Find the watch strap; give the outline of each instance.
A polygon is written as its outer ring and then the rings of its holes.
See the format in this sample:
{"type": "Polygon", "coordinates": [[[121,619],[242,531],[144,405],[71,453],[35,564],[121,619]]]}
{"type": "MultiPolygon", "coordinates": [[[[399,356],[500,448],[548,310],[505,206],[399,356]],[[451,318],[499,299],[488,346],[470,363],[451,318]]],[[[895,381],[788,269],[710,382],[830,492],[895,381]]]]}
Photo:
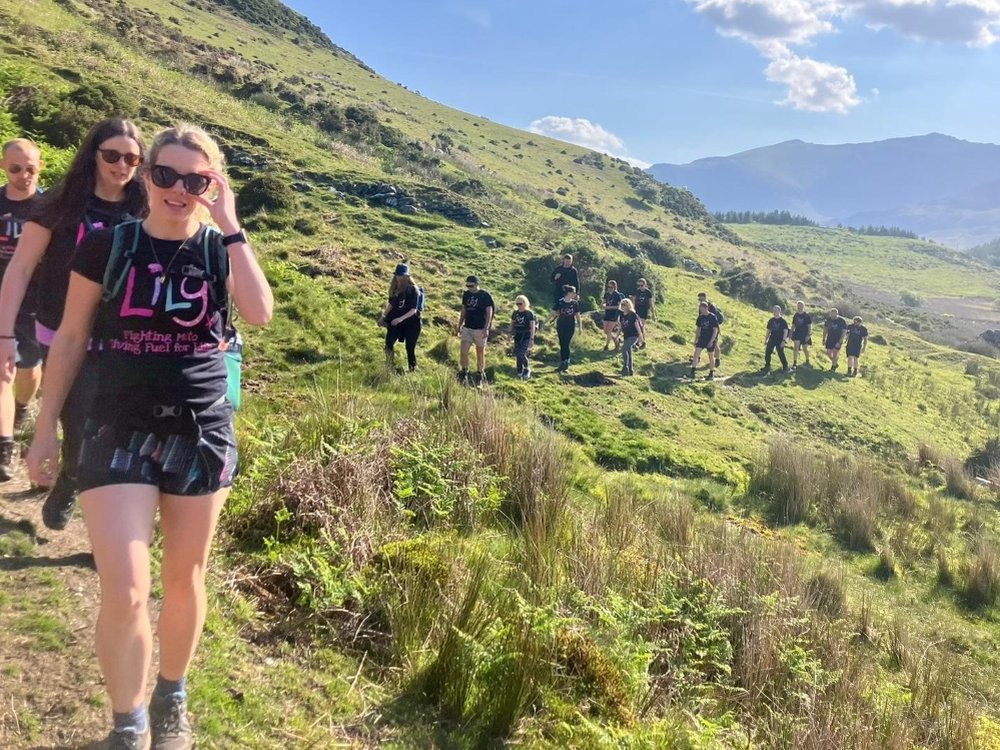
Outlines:
{"type": "Polygon", "coordinates": [[[248,239],[245,231],[242,229],[235,233],[224,236],[221,240],[221,244],[225,247],[238,243],[247,243],[248,239]]]}

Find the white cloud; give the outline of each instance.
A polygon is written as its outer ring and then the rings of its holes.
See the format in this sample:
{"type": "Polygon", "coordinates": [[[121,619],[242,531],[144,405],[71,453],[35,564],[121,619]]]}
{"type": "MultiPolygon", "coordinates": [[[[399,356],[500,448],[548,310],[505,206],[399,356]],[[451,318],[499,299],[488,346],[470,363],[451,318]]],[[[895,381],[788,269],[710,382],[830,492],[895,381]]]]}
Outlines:
{"type": "Polygon", "coordinates": [[[584,118],[574,118],[550,115],[534,120],[527,128],[531,132],[567,142],[623,159],[633,165],[645,168],[651,164],[629,156],[623,139],[598,124],[584,118]]]}
{"type": "Polygon", "coordinates": [[[768,80],[787,85],[787,96],[780,102],[801,110],[844,114],[851,108],[860,104],[854,79],[845,68],[806,58],[801,58],[793,54],[775,59],[768,66],[765,72],[768,80]]]}
{"type": "Polygon", "coordinates": [[[781,102],[799,109],[826,112],[844,113],[860,103],[853,77],[846,69],[835,64],[800,57],[792,49],[808,44],[821,35],[838,32],[838,24],[847,19],[857,19],[874,29],[887,29],[911,39],[989,47],[1000,38],[1000,0],[685,0],[712,22],[720,34],[752,44],[770,62],[764,71],[768,79],[788,86],[787,95],[781,102]]]}

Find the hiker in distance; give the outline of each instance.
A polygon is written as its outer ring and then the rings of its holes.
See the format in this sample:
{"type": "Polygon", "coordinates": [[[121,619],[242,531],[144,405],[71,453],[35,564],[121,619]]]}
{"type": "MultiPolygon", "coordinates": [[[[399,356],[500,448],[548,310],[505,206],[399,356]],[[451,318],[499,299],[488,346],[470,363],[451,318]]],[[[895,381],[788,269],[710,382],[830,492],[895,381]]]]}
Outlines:
{"type": "Polygon", "coordinates": [[[387,305],[380,318],[380,323],[386,326],[385,350],[387,366],[391,369],[394,363],[394,346],[397,341],[404,341],[409,371],[413,372],[417,365],[415,351],[417,342],[421,333],[420,292],[410,275],[408,265],[400,262],[396,267],[389,288],[387,305]]]}
{"type": "Polygon", "coordinates": [[[107,742],[108,750],[191,750],[194,740],[186,709],[186,678],[206,617],[205,571],[216,523],[238,469],[232,404],[227,398],[226,331],[230,293],[244,323],[263,326],[272,318],[273,296],[240,224],[219,146],[201,129],[181,124],[156,135],[143,176],[150,206],[147,218],[88,233],[74,256],[64,314],[49,353],[41,408],[28,461],[31,478],[43,486],[56,478],[59,450],[56,423],[92,337],[102,344],[96,395],[87,420],[75,476],[100,583],[101,597],[95,645],[113,711],[114,725],[107,742]],[[149,609],[152,541],[158,511],[162,536],[162,606],[158,622],[159,674],[147,711],[145,690],[154,648],[149,609]],[[202,224],[201,216],[210,217],[218,230],[202,224]]]}
{"type": "Polygon", "coordinates": [[[495,308],[493,299],[489,293],[479,287],[479,278],[472,274],[466,278],[466,289],[462,296],[462,304],[458,326],[458,334],[461,338],[459,378],[464,385],[469,383],[469,354],[471,347],[475,344],[477,369],[475,384],[482,385],[486,383],[485,368],[485,353],[488,335],[492,322],[495,308]]]}
{"type": "Polygon", "coordinates": [[[858,367],[860,356],[863,354],[867,347],[869,333],[867,329],[863,324],[861,316],[855,316],[852,323],[847,329],[847,342],[846,349],[848,369],[847,375],[854,377],[858,376],[858,367]]]}
{"type": "Polygon", "coordinates": [[[824,344],[827,354],[831,361],[830,371],[836,371],[839,364],[839,357],[845,334],[848,325],[845,319],[841,317],[837,308],[832,308],[824,324],[824,344]]]}
{"type": "Polygon", "coordinates": [[[789,368],[784,349],[785,344],[789,334],[789,326],[783,315],[782,307],[775,305],[772,310],[772,316],[767,323],[767,331],[765,335],[765,360],[762,374],[769,374],[771,367],[772,355],[776,350],[782,365],[782,372],[787,372],[789,368]]]}
{"type": "Polygon", "coordinates": [[[511,330],[514,341],[514,349],[517,371],[517,377],[528,381],[531,375],[530,364],[528,358],[530,350],[534,343],[535,334],[537,329],[537,320],[530,308],[530,302],[525,295],[518,295],[515,300],[515,309],[512,313],[511,320],[511,330]]]}
{"type": "Polygon", "coordinates": [[[625,297],[618,289],[617,282],[609,279],[604,297],[603,306],[604,310],[603,323],[603,328],[606,338],[604,348],[606,352],[612,344],[616,352],[620,345],[619,331],[620,304],[625,297]]]}
{"type": "Polygon", "coordinates": [[[707,352],[709,360],[709,372],[706,378],[710,380],[714,377],[715,362],[713,354],[717,346],[719,331],[719,325],[716,316],[709,311],[709,303],[705,301],[699,304],[699,314],[696,321],[695,346],[690,373],[690,377],[694,378],[700,363],[700,358],[703,351],[707,352]]]}
{"type": "Polygon", "coordinates": [[[650,319],[656,323],[656,316],[652,291],[649,287],[647,280],[641,277],[637,283],[637,289],[631,297],[635,312],[642,321],[644,330],[642,339],[636,347],[640,349],[645,348],[646,338],[645,323],[650,319]]]}
{"type": "Polygon", "coordinates": [[[622,376],[634,376],[633,355],[633,348],[638,344],[645,344],[645,328],[643,320],[637,313],[630,298],[621,301],[621,316],[620,320],[623,339],[622,357],[623,361],[622,376]]]}
{"type": "Polygon", "coordinates": [[[803,301],[798,301],[796,305],[796,311],[792,318],[791,329],[791,337],[793,344],[793,358],[792,369],[796,369],[800,350],[804,357],[803,367],[811,368],[809,357],[809,348],[812,344],[811,334],[812,318],[805,310],[805,305],[803,301]]]}
{"type": "Polygon", "coordinates": [[[580,307],[576,288],[567,284],[564,288],[563,296],[557,303],[556,309],[552,312],[547,321],[550,322],[555,319],[558,339],[560,348],[560,363],[556,372],[566,372],[570,364],[570,344],[574,335],[578,331],[582,334],[582,321],[580,313],[580,307]]]}
{"type": "MultiPolygon", "coordinates": [[[[721,311],[712,301],[708,300],[706,292],[699,292],[697,296],[699,303],[699,310],[702,303],[706,304],[708,308],[708,312],[714,316],[718,325],[721,326],[725,319],[721,311]]],[[[714,367],[717,368],[721,366],[721,354],[718,345],[718,336],[716,336],[716,342],[713,350],[710,350],[709,353],[714,363],[714,367]]]]}
{"type": "MultiPolygon", "coordinates": [[[[98,228],[111,228],[126,220],[144,217],[148,211],[145,188],[136,171],[144,159],[145,149],[139,128],[129,120],[110,118],[99,123],[89,130],[60,183],[47,192],[26,222],[0,288],[0,375],[8,386],[14,379],[17,357],[15,325],[31,283],[37,285],[36,331],[45,358],[61,322],[76,248],[88,233],[98,228]]],[[[63,530],[72,518],[77,493],[75,476],[84,427],[98,384],[98,353],[91,349],[83,359],[61,403],[60,419],[63,429],[61,469],[50,490],[42,508],[42,518],[48,529],[63,530]]]]}
{"type": "MultiPolygon", "coordinates": [[[[23,421],[30,403],[37,393],[41,378],[41,351],[36,337],[34,315],[35,295],[28,293],[18,312],[14,328],[16,352],[16,373],[13,383],[0,379],[0,481],[8,481],[14,474],[15,445],[14,434],[23,421]]],[[[14,254],[24,222],[35,208],[40,197],[38,190],[39,175],[44,165],[38,145],[26,139],[14,139],[3,144],[0,154],[0,163],[6,178],[4,186],[0,188],[0,278],[6,270],[14,254]]]]}
{"type": "Polygon", "coordinates": [[[567,253],[563,256],[561,265],[554,269],[549,280],[553,283],[553,309],[555,309],[559,301],[563,296],[563,286],[570,285],[580,291],[579,276],[578,271],[573,265],[574,258],[571,254],[567,253]]]}

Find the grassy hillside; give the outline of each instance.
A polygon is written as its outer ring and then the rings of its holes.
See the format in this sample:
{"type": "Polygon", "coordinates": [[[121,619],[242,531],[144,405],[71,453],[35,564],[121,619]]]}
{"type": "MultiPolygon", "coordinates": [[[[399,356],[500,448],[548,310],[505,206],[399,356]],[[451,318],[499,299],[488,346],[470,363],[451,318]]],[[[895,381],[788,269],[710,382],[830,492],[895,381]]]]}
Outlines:
{"type": "MultiPolygon", "coordinates": [[[[266,191],[269,205],[246,219],[279,302],[273,325],[248,337],[248,409],[239,417],[246,468],[225,519],[214,589],[216,610],[191,688],[199,732],[205,747],[491,747],[978,747],[995,745],[997,559],[993,499],[966,476],[961,463],[997,433],[1000,368],[993,360],[930,343],[914,329],[945,324],[937,312],[899,304],[903,289],[928,299],[992,295],[996,273],[933,245],[804,228],[721,227],[686,191],[659,186],[624,162],[454,111],[385,80],[298,18],[267,2],[14,0],[0,8],[0,139],[29,128],[45,140],[49,181],[67,163],[74,123],[122,108],[150,130],[177,117],[205,124],[222,140],[244,203],[266,191]],[[499,322],[522,290],[544,307],[549,269],[567,248],[577,255],[588,299],[611,277],[630,287],[643,274],[657,289],[659,318],[629,380],[588,318],[568,377],[557,376],[555,332],[540,332],[533,381],[515,381],[509,339],[499,331],[490,352],[491,385],[482,392],[459,390],[453,376],[458,344],[452,332],[464,276],[476,272],[500,303],[499,322]],[[817,306],[878,303],[869,328],[875,336],[857,380],[817,369],[759,378],[766,299],[804,296],[817,306]],[[404,259],[429,294],[419,376],[385,372],[376,319],[392,267],[404,259]],[[686,382],[697,291],[707,290],[725,309],[723,381],[686,382]],[[261,175],[276,178],[277,188],[253,186],[261,175]]],[[[27,574],[20,562],[41,556],[39,529],[0,516],[0,624],[25,633],[17,653],[0,651],[1,745],[60,741],[46,712],[51,694],[31,680],[30,657],[45,652],[86,663],[90,655],[64,633],[32,640],[45,609],[70,610],[63,579],[27,574]]],[[[98,728],[105,708],[96,685],[73,713],[98,728]]]]}

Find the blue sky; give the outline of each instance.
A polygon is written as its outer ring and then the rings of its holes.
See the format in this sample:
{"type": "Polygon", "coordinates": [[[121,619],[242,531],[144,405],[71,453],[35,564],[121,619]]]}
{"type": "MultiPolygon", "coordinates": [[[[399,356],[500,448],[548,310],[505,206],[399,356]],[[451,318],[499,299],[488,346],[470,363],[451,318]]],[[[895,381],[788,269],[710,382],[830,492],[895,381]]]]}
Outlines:
{"type": "Polygon", "coordinates": [[[322,27],[334,42],[356,54],[384,76],[443,103],[512,126],[541,132],[643,162],[685,162],[705,156],[725,155],[794,138],[820,143],[857,142],[938,131],[973,141],[999,142],[1000,0],[534,0],[385,0],[381,2],[293,0],[287,3],[322,27]]]}

